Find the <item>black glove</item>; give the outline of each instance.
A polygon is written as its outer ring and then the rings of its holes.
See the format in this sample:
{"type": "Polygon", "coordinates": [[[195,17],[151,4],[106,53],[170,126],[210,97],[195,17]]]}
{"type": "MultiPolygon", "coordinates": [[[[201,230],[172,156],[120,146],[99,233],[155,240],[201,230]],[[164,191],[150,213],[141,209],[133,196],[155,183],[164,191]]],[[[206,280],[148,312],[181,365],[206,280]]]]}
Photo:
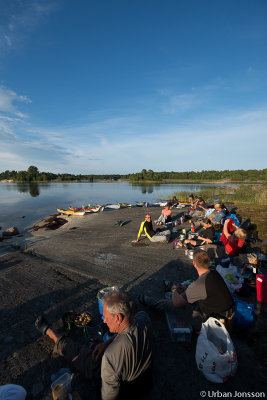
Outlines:
{"type": "Polygon", "coordinates": [[[41,332],[44,336],[47,330],[50,326],[50,325],[47,321],[44,316],[40,315],[41,316],[38,316],[35,322],[35,327],[39,330],[40,334],[41,332]]]}

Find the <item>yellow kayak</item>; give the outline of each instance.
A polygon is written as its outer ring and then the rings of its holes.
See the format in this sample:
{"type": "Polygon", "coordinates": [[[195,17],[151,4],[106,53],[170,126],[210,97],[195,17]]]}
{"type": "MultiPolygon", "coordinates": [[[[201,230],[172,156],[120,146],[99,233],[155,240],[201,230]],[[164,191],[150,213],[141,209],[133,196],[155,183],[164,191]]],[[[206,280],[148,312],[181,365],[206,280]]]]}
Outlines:
{"type": "Polygon", "coordinates": [[[85,211],[78,211],[67,209],[68,210],[61,209],[57,209],[58,212],[62,214],[70,215],[74,215],[81,216],[85,215],[85,211]]]}
{"type": "Polygon", "coordinates": [[[124,203],[117,203],[122,207],[132,207],[132,204],[124,203]]]}

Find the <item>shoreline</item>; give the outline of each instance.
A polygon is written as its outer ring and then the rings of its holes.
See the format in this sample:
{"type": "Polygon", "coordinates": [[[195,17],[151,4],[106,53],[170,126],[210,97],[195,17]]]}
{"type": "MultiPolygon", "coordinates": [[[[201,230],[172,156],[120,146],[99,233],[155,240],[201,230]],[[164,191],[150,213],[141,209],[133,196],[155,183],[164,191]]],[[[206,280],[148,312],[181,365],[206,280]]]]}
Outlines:
{"type": "Polygon", "coordinates": [[[28,183],[26,184],[33,183],[95,183],[99,182],[104,183],[114,183],[127,182],[133,184],[151,184],[158,185],[171,183],[182,184],[209,184],[207,185],[219,184],[232,185],[230,184],[240,185],[244,184],[253,185],[263,185],[267,183],[267,181],[251,181],[247,180],[241,181],[234,181],[225,179],[212,181],[202,180],[193,180],[165,179],[161,181],[152,181],[148,180],[132,181],[129,179],[106,180],[102,179],[96,179],[92,181],[90,180],[60,180],[26,181],[4,179],[0,181],[0,183],[28,183]]]}

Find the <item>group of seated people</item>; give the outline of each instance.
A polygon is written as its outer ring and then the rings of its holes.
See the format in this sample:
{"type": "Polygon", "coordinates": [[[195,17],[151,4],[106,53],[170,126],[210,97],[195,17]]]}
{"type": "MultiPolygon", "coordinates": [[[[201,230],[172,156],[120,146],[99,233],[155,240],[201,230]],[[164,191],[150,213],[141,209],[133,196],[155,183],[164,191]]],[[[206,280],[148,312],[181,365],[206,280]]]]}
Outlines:
{"type": "MultiPolygon", "coordinates": [[[[132,306],[125,294],[121,292],[111,292],[106,294],[103,300],[103,312],[104,322],[111,333],[117,333],[110,339],[93,347],[75,342],[69,337],[58,335],[42,317],[36,321],[36,328],[55,342],[54,351],[68,361],[88,379],[94,380],[97,388],[98,398],[103,400],[128,399],[142,398],[150,391],[152,384],[152,345],[151,322],[147,312],[141,311],[133,315],[132,306]]],[[[196,197],[187,217],[191,218],[194,211],[202,212],[197,215],[205,217],[200,221],[202,226],[198,233],[193,233],[184,241],[184,245],[189,245],[193,248],[200,247],[193,255],[193,265],[199,277],[185,289],[178,284],[170,285],[171,299],[158,299],[144,295],[139,295],[138,300],[141,305],[150,307],[158,311],[164,311],[176,310],[182,319],[190,323],[196,332],[200,331],[202,323],[211,316],[220,319],[225,325],[229,332],[231,332],[234,313],[234,301],[225,282],[218,272],[210,269],[210,256],[200,246],[213,244],[215,231],[221,224],[222,230],[220,239],[223,244],[225,255],[236,256],[244,244],[246,236],[246,231],[240,227],[238,219],[232,215],[227,216],[227,211],[221,203],[215,204],[211,210],[202,199],[196,197]]],[[[168,229],[154,231],[151,216],[148,212],[141,224],[135,243],[140,240],[141,235],[145,236],[152,242],[168,242],[172,232],[168,229]]],[[[166,204],[156,224],[165,224],[172,219],[170,206],[166,204]]]]}
{"type": "MultiPolygon", "coordinates": [[[[124,293],[119,291],[107,293],[103,300],[103,312],[104,322],[111,333],[116,334],[108,340],[95,346],[84,346],[74,341],[69,337],[58,335],[49,325],[43,317],[39,317],[36,322],[36,327],[54,342],[54,352],[63,357],[77,369],[87,378],[95,382],[99,399],[106,400],[143,398],[149,391],[152,385],[152,345],[151,322],[147,312],[140,311],[134,315],[132,304],[124,293]]],[[[193,254],[193,265],[198,275],[197,279],[186,288],[178,284],[172,284],[169,288],[171,299],[157,299],[144,295],[139,295],[138,300],[141,305],[150,307],[158,311],[176,310],[182,319],[190,323],[196,332],[200,331],[202,323],[211,316],[220,319],[231,333],[234,314],[234,301],[225,282],[218,272],[210,269],[210,257],[206,251],[200,249],[193,254]]],[[[245,241],[246,231],[240,228],[238,219],[234,217],[228,219],[222,204],[218,204],[214,206],[213,216],[205,217],[202,222],[202,227],[199,233],[190,236],[183,243],[194,247],[213,243],[215,232],[215,225],[223,222],[221,238],[226,255],[233,256],[241,249],[245,241]]],[[[133,242],[138,242],[143,232],[146,237],[153,242],[168,241],[171,234],[170,230],[154,231],[150,213],[145,215],[145,219],[141,224],[137,237],[133,242]]],[[[193,209],[197,211],[197,207],[207,210],[204,200],[199,197],[195,202],[193,209]]],[[[165,206],[162,215],[169,218],[171,214],[170,206],[165,206]]]]}
{"type": "MultiPolygon", "coordinates": [[[[110,333],[116,334],[107,341],[94,346],[89,344],[83,345],[67,336],[57,334],[42,316],[37,319],[35,324],[38,330],[54,342],[54,353],[61,356],[80,372],[85,378],[95,383],[99,399],[105,400],[126,399],[143,399],[151,389],[153,382],[152,364],[153,354],[151,322],[148,315],[144,310],[133,314],[133,306],[126,295],[119,291],[106,293],[103,300],[103,312],[104,322],[109,329],[110,333]]],[[[157,299],[142,295],[138,296],[139,303],[159,311],[176,310],[181,317],[192,325],[196,333],[200,331],[202,323],[211,316],[220,319],[230,332],[234,314],[234,302],[224,281],[218,272],[209,269],[210,259],[206,252],[200,250],[194,254],[193,265],[199,277],[185,289],[178,284],[172,285],[170,289],[171,293],[171,299],[157,299]]]]}
{"type": "MultiPolygon", "coordinates": [[[[199,246],[210,245],[214,243],[215,233],[220,233],[219,242],[216,246],[218,257],[229,256],[233,257],[238,255],[244,244],[247,234],[246,230],[240,228],[240,223],[236,215],[230,214],[223,203],[218,203],[213,206],[209,207],[201,197],[195,196],[191,209],[183,215],[188,218],[194,218],[197,216],[197,220],[194,224],[197,228],[202,227],[197,232],[189,233],[188,238],[183,242],[184,247],[190,248],[194,248],[199,246]]],[[[169,228],[162,230],[158,229],[154,231],[150,213],[146,214],[145,219],[141,224],[136,240],[133,240],[134,243],[138,242],[141,236],[146,236],[152,242],[169,242],[171,235],[171,231],[169,228]]],[[[165,225],[172,221],[172,212],[168,203],[162,211],[162,215],[154,222],[158,225],[165,225]]]]}
{"type": "Polygon", "coordinates": [[[189,236],[183,243],[187,246],[201,246],[214,243],[215,233],[219,233],[219,240],[216,248],[218,257],[221,258],[225,256],[234,257],[238,255],[244,244],[247,236],[247,231],[240,227],[240,222],[236,215],[229,212],[223,203],[218,202],[218,203],[212,206],[208,207],[202,198],[197,196],[195,202],[192,208],[187,214],[192,218],[197,217],[198,221],[194,223],[198,227],[203,226],[196,235],[189,236]],[[199,212],[196,216],[195,210],[199,212]]]}

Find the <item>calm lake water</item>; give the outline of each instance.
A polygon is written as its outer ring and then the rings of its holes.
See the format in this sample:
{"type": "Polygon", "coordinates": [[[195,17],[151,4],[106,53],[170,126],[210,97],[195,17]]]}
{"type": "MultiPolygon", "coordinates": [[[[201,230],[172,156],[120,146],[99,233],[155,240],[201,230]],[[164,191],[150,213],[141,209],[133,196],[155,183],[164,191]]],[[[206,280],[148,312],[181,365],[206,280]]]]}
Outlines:
{"type": "Polygon", "coordinates": [[[135,202],[152,202],[168,198],[176,192],[183,191],[196,192],[202,187],[208,185],[196,184],[151,184],[147,185],[133,184],[126,182],[114,182],[110,183],[104,182],[81,183],[8,183],[0,182],[0,225],[3,230],[9,227],[14,226],[18,227],[20,230],[30,225],[34,222],[44,217],[57,212],[56,208],[67,208],[71,205],[76,206],[102,204],[124,202],[135,204],[135,202]],[[26,218],[19,218],[24,215],[26,218]]]}

